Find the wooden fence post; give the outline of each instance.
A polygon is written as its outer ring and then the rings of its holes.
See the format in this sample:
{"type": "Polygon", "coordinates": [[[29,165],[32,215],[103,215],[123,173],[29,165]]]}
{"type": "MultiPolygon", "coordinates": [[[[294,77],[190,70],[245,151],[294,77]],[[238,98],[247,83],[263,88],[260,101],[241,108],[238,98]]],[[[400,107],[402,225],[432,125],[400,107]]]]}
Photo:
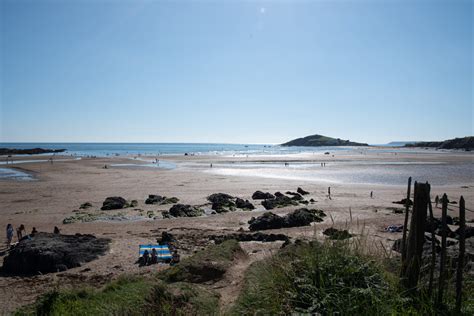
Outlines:
{"type": "Polygon", "coordinates": [[[408,291],[413,293],[417,288],[422,260],[423,245],[425,240],[424,235],[429,198],[430,190],[430,185],[427,183],[419,183],[415,182],[414,191],[414,201],[409,233],[406,246],[406,264],[402,267],[403,271],[402,283],[408,291]]]}
{"type": "Polygon", "coordinates": [[[429,207],[430,222],[431,224],[431,241],[432,245],[431,254],[431,263],[430,268],[429,287],[428,291],[430,299],[432,297],[433,287],[434,273],[436,261],[436,242],[437,240],[435,234],[435,229],[434,224],[435,224],[433,212],[432,207],[431,198],[428,205],[429,207]]]}
{"type": "Polygon", "coordinates": [[[465,230],[466,226],[465,215],[465,202],[463,196],[461,196],[459,204],[459,217],[460,221],[459,230],[459,255],[457,268],[456,283],[456,311],[458,314],[461,312],[462,290],[462,284],[464,263],[465,249],[465,230]]]}
{"type": "MultiPolygon", "coordinates": [[[[409,177],[408,182],[407,193],[407,197],[405,205],[405,216],[403,230],[403,234],[401,247],[402,265],[403,266],[405,265],[406,259],[406,245],[407,229],[409,214],[409,203],[410,199],[411,183],[412,179],[413,178],[409,177]]],[[[402,270],[403,272],[403,267],[402,270]]]]}
{"type": "Polygon", "coordinates": [[[446,259],[447,233],[447,228],[446,230],[447,222],[446,224],[447,210],[448,198],[445,193],[442,198],[442,232],[441,230],[442,236],[441,244],[440,267],[440,271],[439,278],[438,291],[437,306],[441,306],[443,302],[443,296],[445,284],[445,263],[446,259]]]}

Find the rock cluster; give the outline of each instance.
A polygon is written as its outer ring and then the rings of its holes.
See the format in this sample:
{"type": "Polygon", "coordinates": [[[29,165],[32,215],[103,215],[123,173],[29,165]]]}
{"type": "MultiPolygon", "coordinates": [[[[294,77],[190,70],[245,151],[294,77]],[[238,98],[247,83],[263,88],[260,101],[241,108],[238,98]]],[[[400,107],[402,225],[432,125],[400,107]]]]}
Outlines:
{"type": "Polygon", "coordinates": [[[256,200],[265,199],[271,199],[275,197],[274,195],[268,192],[257,191],[253,193],[252,198],[252,199],[256,200]]]}
{"type": "Polygon", "coordinates": [[[149,195],[145,202],[145,204],[162,205],[169,204],[173,204],[178,202],[180,200],[176,197],[167,198],[166,196],[154,195],[149,195]]]}
{"type": "Polygon", "coordinates": [[[352,237],[352,233],[351,235],[347,230],[339,230],[335,228],[331,227],[332,228],[327,228],[327,229],[323,231],[323,234],[329,237],[329,239],[338,240],[342,240],[347,239],[352,237]]]}
{"type": "Polygon", "coordinates": [[[107,197],[103,203],[103,205],[101,208],[101,210],[108,210],[121,209],[125,207],[126,207],[127,202],[124,198],[120,197],[107,197]]]}
{"type": "Polygon", "coordinates": [[[15,246],[4,259],[3,266],[3,271],[10,274],[20,275],[23,274],[34,274],[56,272],[61,271],[80,266],[84,263],[91,261],[106,253],[109,248],[110,239],[104,238],[97,238],[92,235],[83,235],[79,234],[73,235],[68,235],[45,233],[41,232],[22,240],[15,246]]]}
{"type": "Polygon", "coordinates": [[[162,214],[164,218],[177,217],[195,217],[200,216],[204,214],[204,211],[201,209],[190,205],[182,204],[176,204],[171,207],[169,211],[165,212],[162,213],[162,214]]]}
{"type": "Polygon", "coordinates": [[[242,242],[254,241],[265,242],[283,241],[288,243],[290,239],[287,235],[281,234],[267,234],[259,232],[254,233],[238,233],[223,235],[213,235],[209,236],[209,239],[214,241],[217,245],[227,240],[233,239],[242,242]]]}
{"type": "Polygon", "coordinates": [[[237,208],[247,210],[251,210],[255,209],[254,205],[247,200],[244,200],[240,198],[236,198],[228,194],[224,193],[216,193],[211,195],[207,198],[212,204],[212,209],[218,213],[233,211],[237,208]]]}
{"type": "Polygon", "coordinates": [[[273,229],[285,228],[292,227],[307,226],[314,222],[319,222],[323,221],[323,217],[326,216],[324,212],[320,210],[302,208],[294,211],[290,213],[283,217],[277,215],[271,212],[267,212],[260,216],[256,218],[252,217],[249,222],[249,228],[251,231],[273,229]]]}

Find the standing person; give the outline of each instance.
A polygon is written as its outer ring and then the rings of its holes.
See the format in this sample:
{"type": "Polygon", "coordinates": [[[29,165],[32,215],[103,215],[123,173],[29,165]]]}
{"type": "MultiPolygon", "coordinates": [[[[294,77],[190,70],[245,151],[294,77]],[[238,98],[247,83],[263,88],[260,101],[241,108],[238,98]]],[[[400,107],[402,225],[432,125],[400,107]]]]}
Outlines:
{"type": "Polygon", "coordinates": [[[373,198],[373,191],[371,191],[370,194],[370,198],[373,198]]]}
{"type": "Polygon", "coordinates": [[[55,225],[53,232],[55,234],[60,234],[60,229],[56,226],[55,225]]]}
{"type": "Polygon", "coordinates": [[[438,207],[439,201],[439,197],[437,194],[435,198],[435,203],[436,207],[438,207]]]}
{"type": "Polygon", "coordinates": [[[13,238],[14,233],[14,229],[12,225],[13,224],[8,224],[6,228],[7,245],[9,249],[13,238]]]}
{"type": "Polygon", "coordinates": [[[16,229],[18,241],[20,241],[23,237],[23,232],[25,232],[25,227],[22,223],[17,229],[17,231],[16,229]]]}
{"type": "Polygon", "coordinates": [[[331,198],[331,189],[332,188],[328,187],[328,196],[330,200],[331,198]]]}

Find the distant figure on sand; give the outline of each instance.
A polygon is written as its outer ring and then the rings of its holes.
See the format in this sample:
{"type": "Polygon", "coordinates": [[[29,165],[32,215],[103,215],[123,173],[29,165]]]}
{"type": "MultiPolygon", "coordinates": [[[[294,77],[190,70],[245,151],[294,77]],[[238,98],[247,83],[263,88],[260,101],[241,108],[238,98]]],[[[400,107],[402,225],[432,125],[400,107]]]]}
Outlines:
{"type": "Polygon", "coordinates": [[[373,191],[371,191],[370,194],[370,198],[373,198],[373,191]]]}
{"type": "Polygon", "coordinates": [[[214,167],[213,166],[212,162],[210,165],[210,168],[214,167]]]}
{"type": "Polygon", "coordinates": [[[332,188],[328,187],[328,196],[330,200],[331,198],[331,189],[332,188]]]}
{"type": "Polygon", "coordinates": [[[438,207],[439,201],[439,197],[437,194],[435,198],[435,203],[436,207],[438,207]]]}
{"type": "Polygon", "coordinates": [[[32,235],[32,236],[38,233],[37,229],[34,227],[33,227],[30,235],[32,235]]]}
{"type": "Polygon", "coordinates": [[[17,229],[16,231],[17,233],[18,242],[19,241],[23,238],[23,234],[25,231],[25,227],[22,223],[17,229]]]}
{"type": "Polygon", "coordinates": [[[12,225],[13,224],[7,224],[6,231],[7,243],[7,247],[9,248],[11,244],[13,237],[14,233],[14,229],[12,225]]]}
{"type": "Polygon", "coordinates": [[[56,234],[60,234],[60,229],[56,226],[55,225],[53,233],[56,234]]]}

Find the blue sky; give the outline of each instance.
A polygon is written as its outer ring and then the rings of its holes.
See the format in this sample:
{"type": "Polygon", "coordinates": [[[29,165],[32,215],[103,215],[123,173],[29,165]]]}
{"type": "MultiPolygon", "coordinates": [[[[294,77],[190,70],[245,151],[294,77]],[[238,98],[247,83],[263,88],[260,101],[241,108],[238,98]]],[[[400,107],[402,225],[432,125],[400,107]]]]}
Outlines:
{"type": "Polygon", "coordinates": [[[192,142],[277,143],[314,133],[372,143],[384,143],[394,140],[436,140],[473,135],[473,1],[277,1],[103,1],[99,0],[51,1],[1,0],[1,70],[0,141],[87,142],[192,142]]]}

